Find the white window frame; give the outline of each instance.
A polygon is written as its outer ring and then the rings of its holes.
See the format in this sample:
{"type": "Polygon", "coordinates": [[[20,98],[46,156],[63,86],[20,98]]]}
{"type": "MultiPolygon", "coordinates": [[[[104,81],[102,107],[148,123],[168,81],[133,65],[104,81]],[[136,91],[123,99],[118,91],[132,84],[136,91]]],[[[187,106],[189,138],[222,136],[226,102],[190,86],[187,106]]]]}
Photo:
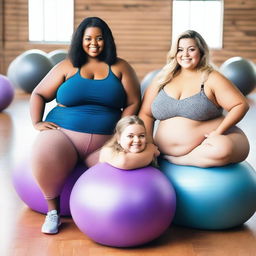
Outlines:
{"type": "Polygon", "coordinates": [[[223,4],[224,6],[223,0],[173,0],[172,17],[172,38],[175,39],[178,35],[186,30],[191,29],[196,31],[200,33],[206,41],[208,45],[211,49],[219,49],[223,47],[223,4]]]}
{"type": "Polygon", "coordinates": [[[74,0],[28,0],[28,9],[29,31],[29,41],[33,42],[48,43],[69,43],[71,39],[73,31],[74,25],[74,0]]]}

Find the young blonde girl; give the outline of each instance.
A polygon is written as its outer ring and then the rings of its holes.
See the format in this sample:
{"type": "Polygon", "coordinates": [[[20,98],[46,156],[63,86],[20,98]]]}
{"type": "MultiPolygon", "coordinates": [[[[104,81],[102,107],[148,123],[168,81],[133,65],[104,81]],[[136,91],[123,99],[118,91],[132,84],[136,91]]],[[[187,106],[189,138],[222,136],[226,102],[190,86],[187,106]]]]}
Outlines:
{"type": "Polygon", "coordinates": [[[117,168],[126,169],[126,170],[140,168],[148,165],[155,162],[156,157],[159,155],[159,151],[155,145],[151,143],[147,143],[146,129],[144,123],[138,116],[133,115],[131,116],[127,116],[121,119],[117,124],[115,129],[115,133],[111,139],[103,146],[100,152],[100,162],[106,162],[113,166],[117,168]]]}

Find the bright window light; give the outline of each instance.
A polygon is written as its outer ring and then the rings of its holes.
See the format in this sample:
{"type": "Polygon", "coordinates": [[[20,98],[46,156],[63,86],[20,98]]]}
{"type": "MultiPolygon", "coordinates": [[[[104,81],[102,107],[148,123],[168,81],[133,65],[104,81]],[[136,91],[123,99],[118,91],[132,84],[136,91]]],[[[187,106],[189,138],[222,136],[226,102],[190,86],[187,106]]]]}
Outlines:
{"type": "Polygon", "coordinates": [[[66,42],[70,42],[73,31],[74,21],[74,0],[29,0],[29,41],[50,42],[57,43],[66,42]]]}
{"type": "Polygon", "coordinates": [[[203,36],[207,43],[210,48],[222,48],[223,17],[223,5],[222,0],[173,0],[173,9],[172,32],[173,38],[176,38],[178,35],[186,30],[190,29],[194,30],[198,32],[203,36]]]}

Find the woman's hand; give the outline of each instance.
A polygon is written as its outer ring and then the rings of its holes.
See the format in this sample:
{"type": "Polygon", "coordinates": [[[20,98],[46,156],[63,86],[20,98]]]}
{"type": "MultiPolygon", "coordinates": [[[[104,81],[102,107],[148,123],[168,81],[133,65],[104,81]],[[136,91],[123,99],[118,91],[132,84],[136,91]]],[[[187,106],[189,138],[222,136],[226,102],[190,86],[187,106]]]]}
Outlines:
{"type": "Polygon", "coordinates": [[[41,131],[51,129],[59,129],[59,126],[54,123],[50,122],[39,122],[35,124],[34,127],[35,129],[41,131]]]}
{"type": "Polygon", "coordinates": [[[220,133],[215,130],[209,133],[210,134],[205,134],[206,139],[207,138],[210,138],[215,136],[222,135],[220,133]]]}
{"type": "Polygon", "coordinates": [[[147,149],[148,148],[152,151],[153,155],[153,157],[158,157],[160,155],[160,151],[159,151],[157,146],[156,145],[152,143],[148,143],[147,145],[147,149]]]}
{"type": "Polygon", "coordinates": [[[160,155],[160,151],[159,151],[157,146],[155,146],[155,151],[154,156],[155,158],[159,156],[160,155]]]}

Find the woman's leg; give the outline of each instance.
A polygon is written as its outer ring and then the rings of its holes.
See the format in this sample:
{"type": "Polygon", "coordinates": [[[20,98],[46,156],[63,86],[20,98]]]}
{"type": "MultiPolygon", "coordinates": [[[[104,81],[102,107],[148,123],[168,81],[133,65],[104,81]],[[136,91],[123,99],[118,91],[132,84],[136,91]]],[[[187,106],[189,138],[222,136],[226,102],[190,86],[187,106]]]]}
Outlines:
{"type": "Polygon", "coordinates": [[[76,150],[74,146],[68,137],[60,130],[48,130],[40,132],[34,144],[32,155],[32,167],[34,175],[47,201],[48,205],[48,211],[55,210],[59,211],[59,196],[66,179],[70,173],[73,169],[77,161],[78,156],[76,150]]]}
{"type": "Polygon", "coordinates": [[[99,155],[101,147],[103,146],[105,142],[109,140],[112,136],[113,135],[107,135],[91,134],[91,137],[89,143],[87,147],[87,153],[85,157],[84,156],[84,161],[87,167],[90,167],[98,163],[99,161],[99,155]]]}
{"type": "Polygon", "coordinates": [[[108,135],[94,134],[78,132],[73,131],[65,129],[60,129],[69,137],[76,149],[78,153],[80,159],[84,162],[87,167],[90,167],[94,165],[98,162],[99,158],[99,152],[104,143],[112,137],[112,135],[108,135]]]}
{"type": "Polygon", "coordinates": [[[231,163],[235,163],[240,162],[246,159],[249,153],[249,143],[247,138],[242,131],[234,131],[224,135],[218,135],[213,137],[207,138],[198,146],[186,155],[177,157],[166,155],[163,157],[172,163],[180,165],[189,165],[201,167],[205,167],[222,166],[231,163]]]}

